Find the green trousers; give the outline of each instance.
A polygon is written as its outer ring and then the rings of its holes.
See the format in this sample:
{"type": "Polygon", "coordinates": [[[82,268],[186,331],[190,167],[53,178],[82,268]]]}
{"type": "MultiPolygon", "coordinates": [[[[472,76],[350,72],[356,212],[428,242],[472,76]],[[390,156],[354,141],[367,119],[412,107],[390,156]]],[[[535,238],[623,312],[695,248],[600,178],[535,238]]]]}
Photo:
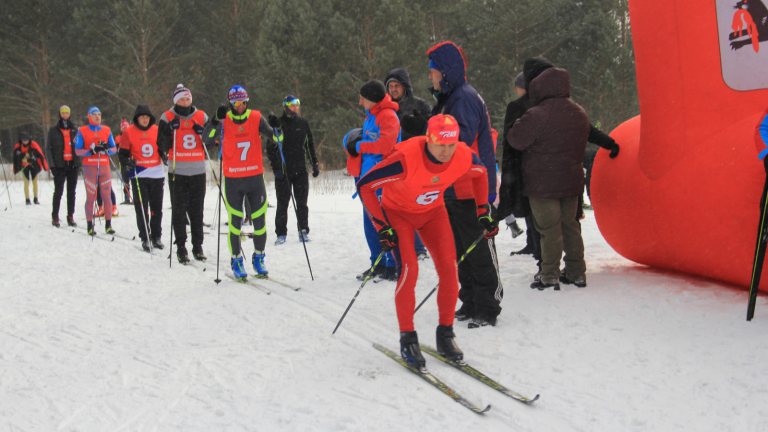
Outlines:
{"type": "Polygon", "coordinates": [[[578,201],[578,196],[557,199],[529,199],[536,230],[541,234],[541,281],[547,283],[559,282],[560,262],[564,252],[565,254],[566,277],[571,280],[585,280],[586,266],[584,259],[584,247],[580,223],[576,220],[578,201]]]}

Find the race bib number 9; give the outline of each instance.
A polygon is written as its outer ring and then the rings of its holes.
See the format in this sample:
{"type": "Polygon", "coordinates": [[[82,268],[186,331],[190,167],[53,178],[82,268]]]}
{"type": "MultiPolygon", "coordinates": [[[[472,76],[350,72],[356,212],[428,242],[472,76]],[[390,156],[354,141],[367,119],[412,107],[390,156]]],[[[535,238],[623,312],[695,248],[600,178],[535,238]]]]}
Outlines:
{"type": "Polygon", "coordinates": [[[433,192],[428,192],[417,197],[416,202],[421,205],[428,205],[432,203],[439,198],[439,196],[441,192],[439,191],[431,191],[433,192]]]}

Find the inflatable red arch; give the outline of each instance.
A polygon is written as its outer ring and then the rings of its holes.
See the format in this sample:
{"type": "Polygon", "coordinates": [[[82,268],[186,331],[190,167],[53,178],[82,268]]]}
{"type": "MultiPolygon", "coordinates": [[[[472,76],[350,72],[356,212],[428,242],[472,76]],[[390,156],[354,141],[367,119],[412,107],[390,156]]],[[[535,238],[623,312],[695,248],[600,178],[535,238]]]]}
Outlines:
{"type": "MultiPolygon", "coordinates": [[[[641,115],[621,124],[611,134],[622,147],[617,159],[609,159],[607,151],[600,151],[595,161],[591,191],[598,226],[605,239],[621,255],[638,263],[691,273],[747,287],[750,281],[759,214],[759,201],[765,179],[764,169],[756,151],[755,129],[768,101],[768,0],[630,0],[629,6],[635,53],[639,99],[641,115]]],[[[763,274],[760,291],[768,291],[768,277],[763,274]]]]}

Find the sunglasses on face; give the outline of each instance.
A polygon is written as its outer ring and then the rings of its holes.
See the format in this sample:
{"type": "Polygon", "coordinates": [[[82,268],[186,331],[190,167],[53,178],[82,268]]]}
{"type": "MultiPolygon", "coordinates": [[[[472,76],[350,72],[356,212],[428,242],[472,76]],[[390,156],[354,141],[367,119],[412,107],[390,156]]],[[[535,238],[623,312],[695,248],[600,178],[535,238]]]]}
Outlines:
{"type": "Polygon", "coordinates": [[[239,107],[243,105],[247,104],[247,101],[236,101],[231,104],[235,107],[239,107]]]}
{"type": "Polygon", "coordinates": [[[285,106],[290,106],[295,105],[299,106],[300,104],[300,100],[298,99],[294,99],[296,100],[290,101],[285,102],[285,106]]]}

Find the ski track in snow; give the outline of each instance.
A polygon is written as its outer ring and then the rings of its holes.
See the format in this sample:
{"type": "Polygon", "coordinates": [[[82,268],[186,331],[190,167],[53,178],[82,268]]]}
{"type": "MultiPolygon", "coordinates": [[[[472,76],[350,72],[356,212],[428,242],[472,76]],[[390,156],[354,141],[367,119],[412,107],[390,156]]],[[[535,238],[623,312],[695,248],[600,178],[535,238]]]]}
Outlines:
{"type": "MultiPolygon", "coordinates": [[[[40,182],[41,206],[25,206],[20,181],[10,186],[15,205],[0,212],[0,239],[0,430],[17,431],[276,431],[389,431],[407,425],[422,430],[563,431],[768,431],[768,373],[762,363],[768,356],[768,300],[760,295],[754,321],[745,322],[747,292],[696,277],[647,268],[623,259],[602,239],[590,210],[583,222],[589,287],[539,292],[528,287],[537,268],[531,258],[508,256],[525,244],[525,235],[513,240],[504,229],[496,239],[505,297],[497,327],[468,330],[465,323],[455,323],[456,336],[467,361],[497,381],[526,396],[542,395],[533,407],[523,405],[426,356],[430,370],[477,406],[494,405],[485,416],[472,414],[371,347],[374,342],[397,349],[398,335],[393,296],[394,282],[367,283],[335,336],[330,333],[360,284],[354,277],[369,265],[360,202],[345,194],[309,196],[311,241],[307,247],[316,281],[311,281],[290,206],[288,243],[275,247],[274,208],[268,210],[267,265],[273,277],[302,288],[298,293],[268,282],[256,281],[272,291],[272,296],[225,278],[216,286],[216,237],[206,234],[204,249],[210,260],[204,265],[168,267],[169,245],[153,257],[140,251],[139,240],[94,241],[81,231],[50,226],[51,181],[40,182]]],[[[433,297],[415,316],[421,342],[433,345],[438,311],[433,297]]],[[[137,234],[133,206],[119,206],[122,216],[112,222],[118,234],[130,238],[137,234]]],[[[419,302],[438,282],[429,259],[421,263],[416,295],[419,302]]],[[[208,189],[205,222],[212,222],[219,190],[208,189]]],[[[75,219],[83,228],[85,192],[79,182],[75,219]]],[[[167,243],[171,218],[166,195],[162,240],[167,243]]],[[[231,273],[225,237],[223,238],[220,271],[231,273]]],[[[254,247],[248,239],[243,243],[248,259],[254,247]]]]}

